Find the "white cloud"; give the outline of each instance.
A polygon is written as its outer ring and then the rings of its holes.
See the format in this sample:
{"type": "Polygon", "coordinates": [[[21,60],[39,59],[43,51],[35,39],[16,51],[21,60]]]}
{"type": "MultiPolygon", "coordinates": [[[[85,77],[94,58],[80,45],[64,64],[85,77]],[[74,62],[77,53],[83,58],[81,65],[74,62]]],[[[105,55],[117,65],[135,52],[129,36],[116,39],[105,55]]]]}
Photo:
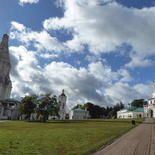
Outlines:
{"type": "Polygon", "coordinates": [[[47,59],[51,58],[55,58],[59,56],[58,54],[50,54],[46,53],[44,54],[40,54],[40,57],[47,59]]]}
{"type": "Polygon", "coordinates": [[[147,59],[148,56],[155,55],[155,45],[153,41],[155,38],[155,26],[154,28],[155,22],[154,18],[155,14],[154,7],[139,9],[133,8],[129,8],[122,6],[114,1],[109,1],[99,0],[73,0],[75,1],[67,0],[58,1],[64,9],[64,16],[61,18],[55,17],[57,18],[50,18],[45,20],[43,24],[44,28],[49,31],[54,30],[66,29],[66,31],[70,31],[73,36],[73,38],[67,41],[65,45],[72,49],[76,50],[81,50],[84,45],[86,44],[91,53],[97,54],[104,53],[108,53],[111,51],[115,51],[120,52],[115,48],[125,43],[132,46],[135,55],[131,55],[130,53],[124,53],[129,55],[132,60],[127,66],[132,68],[137,67],[144,67],[152,64],[151,60],[147,59]],[[139,62],[144,60],[144,64],[141,66],[139,62]],[[134,59],[136,55],[136,60],[134,59]]]}
{"type": "Polygon", "coordinates": [[[38,3],[40,1],[38,0],[19,0],[19,4],[22,6],[27,3],[31,3],[30,4],[34,3],[38,3]]]}
{"type": "Polygon", "coordinates": [[[120,81],[123,82],[129,82],[133,80],[133,76],[132,78],[130,74],[128,71],[124,69],[120,69],[119,71],[118,69],[118,73],[121,77],[120,81]]]}
{"type": "Polygon", "coordinates": [[[153,87],[152,83],[148,83],[147,85],[143,84],[136,84],[134,87],[134,89],[138,92],[139,92],[140,95],[141,93],[141,98],[143,98],[148,99],[152,97],[153,87]]]}
{"type": "Polygon", "coordinates": [[[139,56],[136,54],[132,54],[130,55],[132,59],[129,63],[125,64],[125,66],[134,69],[132,68],[139,67],[147,67],[152,65],[155,63],[150,59],[144,57],[146,56],[139,56]]]}
{"type": "MultiPolygon", "coordinates": [[[[121,101],[125,103],[131,102],[135,99],[142,98],[146,99],[150,97],[151,89],[150,84],[138,84],[131,86],[126,83],[134,80],[127,69],[130,68],[151,66],[153,63],[149,56],[155,56],[155,45],[153,41],[155,38],[154,34],[155,30],[154,26],[155,22],[154,18],[155,14],[154,8],[137,9],[124,7],[111,0],[60,0],[56,3],[64,9],[64,16],[61,18],[56,17],[47,19],[43,22],[44,29],[38,32],[26,27],[22,24],[15,21],[11,22],[11,26],[10,39],[16,39],[24,44],[18,47],[10,47],[11,62],[12,64],[11,78],[13,82],[12,96],[18,98],[26,94],[39,93],[45,93],[50,91],[57,95],[64,89],[68,98],[68,108],[72,108],[76,104],[83,104],[88,101],[104,106],[109,106],[121,101]],[[78,69],[67,63],[61,62],[50,62],[43,67],[39,66],[39,58],[50,59],[55,58],[60,56],[61,52],[71,53],[76,52],[83,52],[84,48],[88,48],[88,52],[85,58],[90,63],[85,67],[81,67],[78,69]],[[120,55],[127,54],[132,60],[124,66],[126,67],[114,71],[112,67],[108,65],[107,60],[100,57],[100,54],[110,53],[112,50],[114,54],[120,55]],[[50,31],[57,33],[57,31],[62,30],[73,38],[62,43],[59,39],[51,35],[50,31]],[[122,51],[117,49],[125,43],[133,48],[129,51],[122,51]],[[28,47],[35,46],[36,51],[30,51],[28,47]]],[[[29,1],[20,1],[24,4],[29,1]]],[[[80,64],[81,60],[76,62],[80,64]]]]}
{"type": "Polygon", "coordinates": [[[100,61],[95,63],[90,63],[89,65],[89,69],[90,73],[96,77],[96,78],[102,80],[100,81],[104,81],[104,83],[110,83],[115,80],[118,80],[118,75],[117,73],[112,71],[111,67],[106,65],[102,65],[102,64],[100,61]]]}
{"type": "Polygon", "coordinates": [[[74,104],[79,103],[84,104],[85,102],[89,100],[93,101],[97,101],[98,105],[103,99],[104,101],[104,97],[99,95],[95,90],[101,86],[100,81],[97,80],[89,71],[84,68],[80,68],[79,70],[66,63],[60,62],[53,62],[47,65],[43,68],[42,68],[38,65],[37,56],[35,51],[28,51],[24,46],[21,46],[17,47],[10,47],[11,59],[12,68],[11,77],[13,84],[12,96],[20,98],[22,95],[30,93],[30,94],[35,93],[39,94],[41,93],[52,92],[58,95],[61,91],[62,89],[66,89],[65,90],[68,95],[69,103],[69,107],[74,104]],[[19,74],[15,74],[15,72],[17,73],[19,74]]]}
{"type": "Polygon", "coordinates": [[[11,29],[16,29],[17,31],[21,31],[21,32],[26,30],[26,27],[24,25],[14,21],[12,21],[11,24],[12,25],[11,29]]]}
{"type": "Polygon", "coordinates": [[[68,109],[72,108],[75,104],[83,104],[88,101],[102,106],[111,106],[115,104],[121,100],[123,103],[127,103],[137,98],[147,98],[150,94],[149,88],[151,84],[147,85],[138,84],[132,87],[127,84],[128,83],[117,82],[113,84],[113,81],[117,81],[124,76],[129,78],[120,81],[127,81],[131,78],[125,70],[121,70],[118,72],[113,72],[111,68],[105,65],[100,62],[92,63],[89,64],[88,68],[81,68],[77,69],[67,63],[61,62],[52,62],[43,67],[39,67],[37,59],[38,55],[35,51],[29,51],[23,46],[15,47],[11,46],[10,48],[12,69],[11,73],[11,77],[13,84],[12,97],[19,98],[27,94],[34,94],[32,93],[38,94],[50,92],[57,95],[61,93],[62,89],[65,89],[65,92],[68,98],[68,102],[67,103],[68,109]]]}
{"type": "Polygon", "coordinates": [[[32,45],[37,48],[38,51],[42,50],[42,51],[46,50],[47,51],[59,53],[64,49],[63,45],[60,43],[56,37],[53,37],[45,31],[44,30],[39,32],[35,31],[33,31],[29,28],[26,28],[24,25],[14,21],[11,22],[11,27],[10,38],[12,39],[16,39],[27,45],[27,46],[32,45]]]}
{"type": "Polygon", "coordinates": [[[152,88],[151,90],[151,86],[150,84],[146,85],[142,84],[138,84],[132,87],[128,85],[130,84],[120,82],[116,82],[116,83],[112,85],[106,89],[105,90],[105,95],[109,95],[115,102],[123,101],[122,102],[127,104],[132,102],[132,101],[136,99],[140,99],[142,98],[146,100],[148,100],[149,97],[150,99],[151,92],[152,88]]]}

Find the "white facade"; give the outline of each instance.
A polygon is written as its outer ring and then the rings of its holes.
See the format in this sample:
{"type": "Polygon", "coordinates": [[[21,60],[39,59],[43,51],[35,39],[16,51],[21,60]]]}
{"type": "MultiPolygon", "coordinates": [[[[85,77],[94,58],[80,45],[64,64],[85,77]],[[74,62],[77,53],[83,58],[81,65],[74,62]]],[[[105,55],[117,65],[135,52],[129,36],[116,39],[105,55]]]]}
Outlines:
{"type": "Polygon", "coordinates": [[[121,110],[117,112],[117,118],[125,118],[123,119],[128,118],[140,118],[144,117],[144,112],[140,111],[129,111],[126,109],[122,110],[121,110]]]}
{"type": "Polygon", "coordinates": [[[151,117],[155,118],[155,80],[153,86],[154,90],[152,94],[152,99],[151,97],[148,101],[148,105],[144,105],[143,108],[144,108],[144,112],[142,113],[139,111],[125,111],[121,110],[117,112],[117,118],[137,118],[138,116],[145,117],[151,117]]]}
{"type": "Polygon", "coordinates": [[[154,90],[152,94],[152,98],[148,100],[148,105],[144,105],[144,109],[145,117],[151,117],[155,118],[155,80],[153,86],[154,90]]]}
{"type": "Polygon", "coordinates": [[[89,112],[85,110],[81,109],[73,109],[75,110],[71,110],[70,115],[70,119],[87,119],[89,116],[89,112]]]}
{"type": "Polygon", "coordinates": [[[66,105],[67,97],[64,93],[64,90],[62,90],[62,94],[58,96],[58,101],[60,105],[60,106],[59,117],[60,115],[59,119],[65,119],[66,115],[66,105]]]}
{"type": "Polygon", "coordinates": [[[10,98],[11,91],[12,87],[12,82],[11,84],[10,75],[9,77],[11,67],[9,54],[8,43],[8,38],[10,37],[6,34],[4,34],[2,40],[2,42],[0,44],[0,98],[1,100],[5,100],[6,98],[10,98]]]}
{"type": "Polygon", "coordinates": [[[8,119],[15,120],[19,119],[19,115],[18,110],[20,103],[19,101],[12,99],[7,99],[5,100],[0,100],[0,119],[6,119],[4,120],[8,119]]]}

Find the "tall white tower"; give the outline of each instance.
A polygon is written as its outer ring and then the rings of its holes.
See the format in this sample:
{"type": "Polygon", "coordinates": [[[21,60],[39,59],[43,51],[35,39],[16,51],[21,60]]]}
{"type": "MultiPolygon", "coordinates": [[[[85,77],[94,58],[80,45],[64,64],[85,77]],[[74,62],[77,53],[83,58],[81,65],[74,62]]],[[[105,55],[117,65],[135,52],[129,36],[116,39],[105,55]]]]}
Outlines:
{"type": "Polygon", "coordinates": [[[154,80],[153,89],[152,98],[155,98],[155,82],[154,80]]]}
{"type": "Polygon", "coordinates": [[[4,34],[2,40],[0,44],[0,99],[3,100],[10,97],[12,87],[12,83],[10,79],[10,76],[9,76],[11,68],[10,59],[8,46],[8,42],[9,36],[6,34],[4,34]]]}
{"type": "Polygon", "coordinates": [[[60,96],[59,94],[58,101],[60,105],[60,109],[59,113],[60,119],[65,119],[66,113],[66,105],[67,97],[64,93],[64,90],[62,90],[62,94],[60,96]]]}

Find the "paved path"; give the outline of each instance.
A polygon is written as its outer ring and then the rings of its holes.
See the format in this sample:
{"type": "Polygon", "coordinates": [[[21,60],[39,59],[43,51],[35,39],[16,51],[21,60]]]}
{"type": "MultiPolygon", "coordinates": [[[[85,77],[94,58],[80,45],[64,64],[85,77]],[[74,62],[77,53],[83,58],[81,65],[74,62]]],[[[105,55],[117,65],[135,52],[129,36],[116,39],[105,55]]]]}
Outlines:
{"type": "Polygon", "coordinates": [[[119,138],[115,141],[109,145],[100,150],[94,154],[92,155],[155,155],[154,130],[153,123],[153,119],[151,118],[146,118],[146,120],[141,124],[136,127],[124,135],[119,138]]]}

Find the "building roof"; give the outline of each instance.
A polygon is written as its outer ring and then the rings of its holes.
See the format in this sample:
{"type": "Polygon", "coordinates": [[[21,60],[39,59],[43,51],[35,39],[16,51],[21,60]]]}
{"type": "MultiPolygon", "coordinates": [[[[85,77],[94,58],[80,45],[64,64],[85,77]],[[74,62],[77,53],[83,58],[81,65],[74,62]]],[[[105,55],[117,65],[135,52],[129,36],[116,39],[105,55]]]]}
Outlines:
{"type": "Polygon", "coordinates": [[[144,108],[137,108],[134,110],[132,111],[140,112],[144,112],[144,108]]]}
{"type": "Polygon", "coordinates": [[[131,106],[132,107],[125,108],[120,110],[120,112],[131,112],[129,111],[138,112],[144,112],[144,108],[131,106]]]}
{"type": "Polygon", "coordinates": [[[6,98],[5,101],[8,102],[21,102],[17,100],[12,98],[6,98]]]}
{"type": "Polygon", "coordinates": [[[62,94],[58,96],[66,96],[64,93],[64,88],[62,91],[62,94]]]}
{"type": "Polygon", "coordinates": [[[155,99],[155,98],[151,98],[147,100],[151,100],[155,99]]]}

